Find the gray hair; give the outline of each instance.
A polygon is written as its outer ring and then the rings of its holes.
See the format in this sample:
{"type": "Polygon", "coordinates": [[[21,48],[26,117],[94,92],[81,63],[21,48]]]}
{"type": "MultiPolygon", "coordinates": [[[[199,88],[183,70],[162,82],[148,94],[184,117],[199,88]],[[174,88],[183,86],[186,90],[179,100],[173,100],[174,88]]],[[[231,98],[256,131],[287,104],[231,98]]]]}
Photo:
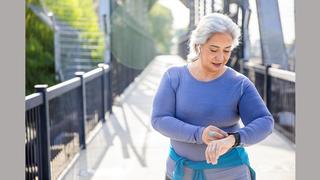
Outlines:
{"type": "Polygon", "coordinates": [[[223,33],[229,33],[232,37],[233,41],[232,45],[232,49],[238,46],[239,42],[240,33],[240,29],[238,25],[233,22],[228,16],[218,13],[212,13],[202,17],[197,26],[195,30],[193,30],[191,35],[190,37],[189,48],[188,61],[193,61],[199,58],[199,54],[197,51],[196,46],[199,45],[205,44],[207,41],[212,35],[213,34],[218,32],[223,33]]]}

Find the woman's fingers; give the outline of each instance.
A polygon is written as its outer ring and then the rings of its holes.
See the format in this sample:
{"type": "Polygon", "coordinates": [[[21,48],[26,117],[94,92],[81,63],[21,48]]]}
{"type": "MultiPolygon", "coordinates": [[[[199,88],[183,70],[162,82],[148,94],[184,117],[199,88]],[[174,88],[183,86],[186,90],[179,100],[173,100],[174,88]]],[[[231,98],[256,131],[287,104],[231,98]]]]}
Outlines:
{"type": "Polygon", "coordinates": [[[208,145],[205,151],[205,157],[208,164],[210,163],[209,152],[208,153],[209,149],[208,147],[209,147],[208,145]]]}
{"type": "Polygon", "coordinates": [[[216,144],[215,143],[211,143],[207,146],[206,150],[205,154],[206,154],[207,163],[211,163],[215,162],[215,148],[216,144]]]}
{"type": "Polygon", "coordinates": [[[226,137],[224,135],[219,132],[214,131],[210,130],[208,133],[208,135],[210,136],[210,140],[212,136],[212,139],[220,139],[226,137]]]}
{"type": "Polygon", "coordinates": [[[211,151],[210,156],[211,154],[210,160],[211,158],[211,163],[214,164],[216,163],[217,151],[216,152],[217,148],[217,144],[214,144],[211,148],[210,153],[211,151]]]}
{"type": "Polygon", "coordinates": [[[225,152],[223,152],[224,144],[221,140],[221,143],[218,139],[218,141],[213,141],[209,143],[205,151],[205,155],[207,162],[208,163],[212,163],[214,165],[218,163],[218,160],[220,156],[221,155],[225,152]]]}
{"type": "Polygon", "coordinates": [[[209,144],[210,142],[210,141],[222,139],[228,136],[228,134],[224,131],[214,126],[210,125],[211,126],[206,127],[203,132],[202,137],[202,139],[205,144],[209,144]]]}
{"type": "Polygon", "coordinates": [[[228,136],[228,133],[217,127],[210,125],[209,128],[210,126],[210,130],[214,131],[218,133],[220,133],[218,134],[224,137],[228,136]]]}
{"type": "Polygon", "coordinates": [[[210,163],[212,162],[211,154],[212,152],[211,153],[212,145],[211,143],[206,149],[206,154],[207,162],[210,163]]]}
{"type": "Polygon", "coordinates": [[[215,156],[214,157],[214,162],[213,160],[212,164],[217,164],[219,156],[221,155],[219,153],[220,149],[219,151],[220,147],[218,143],[217,145],[216,143],[214,151],[215,156]]]}
{"type": "Polygon", "coordinates": [[[218,144],[217,143],[216,150],[216,160],[214,164],[217,164],[218,162],[219,156],[220,158],[222,146],[218,144]]]}

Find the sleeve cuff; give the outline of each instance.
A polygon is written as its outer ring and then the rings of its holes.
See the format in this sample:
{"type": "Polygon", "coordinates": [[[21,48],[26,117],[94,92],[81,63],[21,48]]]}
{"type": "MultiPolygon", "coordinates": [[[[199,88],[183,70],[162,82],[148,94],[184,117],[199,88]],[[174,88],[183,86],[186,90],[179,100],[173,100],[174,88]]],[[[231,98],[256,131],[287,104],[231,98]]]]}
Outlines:
{"type": "Polygon", "coordinates": [[[243,131],[240,130],[238,131],[240,136],[240,141],[239,146],[243,147],[246,146],[245,139],[245,135],[243,131]]]}
{"type": "Polygon", "coordinates": [[[198,131],[196,138],[196,143],[199,144],[203,144],[202,138],[202,134],[205,128],[206,127],[199,127],[197,133],[198,131]]]}

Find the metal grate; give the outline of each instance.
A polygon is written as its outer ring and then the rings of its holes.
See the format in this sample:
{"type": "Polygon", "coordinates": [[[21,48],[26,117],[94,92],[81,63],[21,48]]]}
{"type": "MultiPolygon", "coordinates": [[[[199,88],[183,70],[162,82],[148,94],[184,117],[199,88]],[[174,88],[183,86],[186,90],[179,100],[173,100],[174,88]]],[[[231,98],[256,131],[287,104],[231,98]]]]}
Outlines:
{"type": "Polygon", "coordinates": [[[102,77],[98,77],[85,84],[87,85],[86,86],[86,110],[87,114],[86,123],[86,135],[94,128],[99,121],[99,120],[103,119],[103,101],[101,87],[102,89],[102,77]]]}
{"type": "Polygon", "coordinates": [[[143,70],[134,69],[126,66],[114,60],[115,61],[112,61],[112,77],[112,93],[113,97],[114,97],[121,94],[124,90],[142,71],[143,70]]]}
{"type": "Polygon", "coordinates": [[[244,72],[243,74],[245,75],[253,82],[259,93],[262,98],[264,97],[264,85],[265,75],[263,73],[259,72],[253,68],[244,68],[244,72]]]}
{"type": "Polygon", "coordinates": [[[25,112],[25,119],[26,117],[25,124],[25,179],[28,180],[35,180],[39,179],[39,175],[38,171],[39,167],[39,153],[38,149],[39,145],[39,138],[38,134],[39,130],[39,126],[40,114],[39,107],[35,107],[25,112]]]}
{"type": "Polygon", "coordinates": [[[56,179],[72,159],[79,150],[79,136],[80,126],[79,126],[82,115],[81,102],[80,104],[81,94],[81,86],[68,92],[49,101],[50,132],[50,136],[51,164],[51,174],[52,179],[56,179]]]}
{"type": "Polygon", "coordinates": [[[276,126],[274,127],[283,133],[281,134],[283,134],[293,142],[295,142],[295,83],[277,78],[273,77],[271,77],[271,102],[278,102],[276,103],[270,103],[269,108],[275,120],[276,126]]]}
{"type": "Polygon", "coordinates": [[[255,85],[261,97],[265,100],[269,110],[273,116],[275,121],[275,128],[281,132],[284,135],[291,141],[295,143],[295,86],[294,75],[286,75],[288,74],[292,74],[292,72],[281,70],[272,69],[277,71],[277,77],[268,73],[268,81],[265,85],[265,74],[262,69],[266,67],[259,65],[256,67],[253,66],[244,68],[244,73],[255,85]]]}

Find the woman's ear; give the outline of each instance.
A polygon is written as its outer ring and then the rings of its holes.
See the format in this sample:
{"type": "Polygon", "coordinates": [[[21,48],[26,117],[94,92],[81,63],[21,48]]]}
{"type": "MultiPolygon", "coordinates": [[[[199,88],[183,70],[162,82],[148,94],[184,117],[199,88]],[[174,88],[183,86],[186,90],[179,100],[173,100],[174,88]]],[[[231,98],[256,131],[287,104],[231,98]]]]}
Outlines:
{"type": "Polygon", "coordinates": [[[201,50],[200,45],[197,45],[198,52],[200,55],[201,50]]]}

